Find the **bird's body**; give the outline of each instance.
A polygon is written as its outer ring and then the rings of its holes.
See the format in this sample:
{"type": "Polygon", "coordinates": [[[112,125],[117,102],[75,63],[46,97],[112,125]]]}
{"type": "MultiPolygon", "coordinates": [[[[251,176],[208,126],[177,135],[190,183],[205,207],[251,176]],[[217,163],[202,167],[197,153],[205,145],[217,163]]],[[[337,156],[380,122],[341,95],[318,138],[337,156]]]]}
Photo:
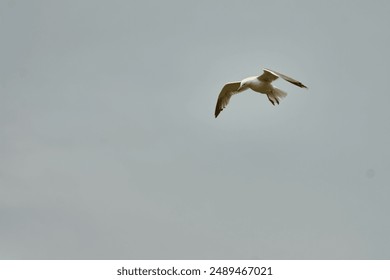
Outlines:
{"type": "Polygon", "coordinates": [[[264,69],[264,73],[260,76],[254,76],[243,79],[241,82],[233,82],[225,84],[220,93],[218,98],[215,113],[216,118],[222,110],[226,107],[229,102],[231,96],[235,94],[243,91],[249,88],[258,93],[266,94],[270,102],[275,106],[275,103],[279,104],[280,99],[286,97],[287,93],[273,86],[271,83],[279,77],[280,77],[287,81],[296,85],[303,88],[308,88],[300,82],[296,80],[284,75],[274,71],[268,69],[264,69]]]}
{"type": "Polygon", "coordinates": [[[264,82],[258,79],[258,77],[254,76],[246,78],[241,81],[248,86],[248,88],[252,89],[252,90],[260,93],[267,94],[271,93],[273,89],[274,88],[272,84],[267,82],[264,82]]]}

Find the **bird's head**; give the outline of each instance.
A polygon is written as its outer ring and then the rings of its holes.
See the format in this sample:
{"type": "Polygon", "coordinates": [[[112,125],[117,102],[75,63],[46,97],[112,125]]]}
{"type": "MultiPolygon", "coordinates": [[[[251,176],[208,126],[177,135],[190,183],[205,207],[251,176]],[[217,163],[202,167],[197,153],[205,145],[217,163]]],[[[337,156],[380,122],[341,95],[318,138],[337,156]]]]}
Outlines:
{"type": "Polygon", "coordinates": [[[245,79],[241,81],[240,84],[239,89],[238,87],[237,92],[240,92],[245,90],[248,89],[250,82],[250,80],[246,79],[245,79]]]}

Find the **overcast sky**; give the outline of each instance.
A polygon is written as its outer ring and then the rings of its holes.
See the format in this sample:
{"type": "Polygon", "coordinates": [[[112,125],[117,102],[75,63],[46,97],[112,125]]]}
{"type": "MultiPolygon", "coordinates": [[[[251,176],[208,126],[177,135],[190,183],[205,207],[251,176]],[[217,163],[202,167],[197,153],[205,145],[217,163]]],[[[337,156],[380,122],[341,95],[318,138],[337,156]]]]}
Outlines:
{"type": "Polygon", "coordinates": [[[390,178],[390,108],[389,72],[390,58],[390,1],[101,1],[93,0],[56,1],[0,0],[0,259],[390,259],[390,178]],[[265,96],[248,91],[233,97],[228,107],[215,119],[213,114],[217,97],[224,83],[261,74],[264,67],[279,71],[299,80],[309,87],[307,91],[279,79],[275,84],[290,94],[277,106],[272,106],[265,96]]]}

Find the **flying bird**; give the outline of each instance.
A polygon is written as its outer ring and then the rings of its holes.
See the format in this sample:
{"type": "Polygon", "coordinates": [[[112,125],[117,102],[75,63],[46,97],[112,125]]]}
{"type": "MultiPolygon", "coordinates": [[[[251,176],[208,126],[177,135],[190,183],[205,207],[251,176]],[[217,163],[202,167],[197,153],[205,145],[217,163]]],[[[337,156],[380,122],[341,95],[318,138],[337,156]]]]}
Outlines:
{"type": "Polygon", "coordinates": [[[249,88],[256,92],[266,94],[270,102],[275,106],[275,103],[279,104],[281,98],[287,97],[287,93],[278,88],[274,87],[272,84],[272,82],[279,78],[279,77],[299,87],[303,88],[307,88],[304,84],[292,78],[285,75],[269,69],[263,69],[263,74],[259,76],[254,76],[246,78],[241,81],[232,82],[225,84],[220,93],[217,102],[215,110],[215,118],[219,115],[222,110],[228,105],[230,99],[233,95],[241,92],[249,88]]]}

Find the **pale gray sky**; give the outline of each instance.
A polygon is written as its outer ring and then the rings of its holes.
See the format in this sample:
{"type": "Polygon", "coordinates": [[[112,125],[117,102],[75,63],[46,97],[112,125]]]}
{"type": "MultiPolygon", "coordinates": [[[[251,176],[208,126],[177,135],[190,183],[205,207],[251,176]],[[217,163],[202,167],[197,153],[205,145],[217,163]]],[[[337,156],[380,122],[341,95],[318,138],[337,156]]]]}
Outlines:
{"type": "Polygon", "coordinates": [[[0,259],[390,259],[390,253],[390,189],[389,69],[390,61],[390,3],[386,1],[95,1],[22,1],[2,0],[0,4],[0,259]],[[272,106],[265,96],[248,91],[232,98],[230,104],[216,120],[213,115],[216,99],[223,84],[261,73],[264,66],[294,77],[310,87],[308,92],[281,80],[275,84],[290,94],[277,107],[272,106]]]}

